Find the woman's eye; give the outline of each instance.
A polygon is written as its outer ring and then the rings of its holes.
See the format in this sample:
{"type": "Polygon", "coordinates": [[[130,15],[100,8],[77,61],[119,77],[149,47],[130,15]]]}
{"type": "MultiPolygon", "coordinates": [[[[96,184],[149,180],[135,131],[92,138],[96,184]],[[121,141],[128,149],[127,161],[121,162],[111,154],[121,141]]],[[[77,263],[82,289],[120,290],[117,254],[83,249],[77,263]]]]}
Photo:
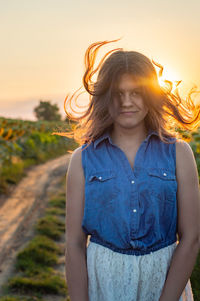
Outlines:
{"type": "Polygon", "coordinates": [[[140,95],[140,91],[133,91],[131,94],[131,96],[136,96],[140,95]]]}
{"type": "MultiPolygon", "coordinates": [[[[133,91],[131,92],[130,93],[131,98],[132,97],[141,95],[140,91],[133,91]]],[[[117,91],[115,92],[115,96],[120,98],[123,97],[123,92],[117,91]]]]}
{"type": "Polygon", "coordinates": [[[115,95],[118,97],[122,97],[123,93],[122,95],[122,92],[115,92],[115,95]]]}

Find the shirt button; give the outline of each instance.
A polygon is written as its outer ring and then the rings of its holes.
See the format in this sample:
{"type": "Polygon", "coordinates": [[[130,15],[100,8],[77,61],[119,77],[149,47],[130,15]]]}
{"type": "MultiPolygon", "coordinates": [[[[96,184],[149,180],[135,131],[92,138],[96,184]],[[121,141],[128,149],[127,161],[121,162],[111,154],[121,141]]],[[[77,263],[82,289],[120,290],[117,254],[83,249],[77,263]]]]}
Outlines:
{"type": "Polygon", "coordinates": [[[100,175],[99,179],[101,180],[102,178],[100,175]]]}
{"type": "Polygon", "coordinates": [[[162,174],[165,176],[168,174],[164,173],[162,174]]]}
{"type": "Polygon", "coordinates": [[[133,209],[133,212],[137,212],[137,210],[135,209],[133,209]]]}
{"type": "Polygon", "coordinates": [[[136,182],[133,180],[130,182],[133,184],[136,182]]]}

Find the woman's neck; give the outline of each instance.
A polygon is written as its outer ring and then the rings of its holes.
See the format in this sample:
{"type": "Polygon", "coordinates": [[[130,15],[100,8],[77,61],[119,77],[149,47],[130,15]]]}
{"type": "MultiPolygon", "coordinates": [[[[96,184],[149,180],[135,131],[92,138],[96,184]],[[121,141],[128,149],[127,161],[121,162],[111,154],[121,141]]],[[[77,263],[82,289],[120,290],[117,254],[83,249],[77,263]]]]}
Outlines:
{"type": "Polygon", "coordinates": [[[147,136],[148,134],[148,130],[143,126],[138,127],[136,128],[128,129],[115,126],[113,126],[113,128],[110,132],[110,136],[113,143],[120,146],[132,146],[140,144],[147,136]]]}

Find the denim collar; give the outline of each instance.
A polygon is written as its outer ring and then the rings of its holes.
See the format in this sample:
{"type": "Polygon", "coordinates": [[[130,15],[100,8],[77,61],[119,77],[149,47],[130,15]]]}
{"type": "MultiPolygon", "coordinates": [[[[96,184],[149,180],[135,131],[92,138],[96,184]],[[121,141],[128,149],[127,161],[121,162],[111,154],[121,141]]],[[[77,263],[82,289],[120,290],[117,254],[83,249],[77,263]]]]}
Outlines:
{"type": "MultiPolygon", "coordinates": [[[[110,144],[114,144],[113,143],[109,134],[109,130],[107,130],[107,131],[94,141],[94,146],[95,150],[96,148],[100,142],[101,142],[106,139],[108,139],[110,143],[110,144]]],[[[148,131],[148,135],[143,142],[148,142],[148,141],[152,135],[156,135],[159,136],[159,134],[157,132],[150,129],[148,131]]]]}

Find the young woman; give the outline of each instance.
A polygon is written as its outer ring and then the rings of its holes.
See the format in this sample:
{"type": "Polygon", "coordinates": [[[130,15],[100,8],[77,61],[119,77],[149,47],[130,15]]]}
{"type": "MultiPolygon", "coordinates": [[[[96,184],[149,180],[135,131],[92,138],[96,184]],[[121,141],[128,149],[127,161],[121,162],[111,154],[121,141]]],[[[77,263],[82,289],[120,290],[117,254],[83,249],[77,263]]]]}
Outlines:
{"type": "MultiPolygon", "coordinates": [[[[198,172],[194,156],[190,145],[179,137],[175,129],[176,124],[186,129],[196,129],[200,122],[200,110],[194,106],[190,96],[183,102],[177,91],[173,93],[170,85],[164,88],[159,85],[157,74],[152,62],[141,53],[119,49],[115,49],[107,53],[100,62],[96,69],[94,67],[96,55],[100,47],[114,41],[105,41],[92,44],[87,50],[85,56],[86,70],[83,79],[84,86],[91,98],[86,112],[80,117],[76,117],[66,111],[68,117],[79,122],[73,133],[75,138],[82,145],[73,152],[68,169],[66,193],[66,279],[71,301],[186,301],[193,300],[190,278],[200,247],[200,200],[198,172]],[[92,83],[92,76],[98,71],[97,81],[92,83]]],[[[70,105],[74,94],[69,100],[70,105]]]]}

